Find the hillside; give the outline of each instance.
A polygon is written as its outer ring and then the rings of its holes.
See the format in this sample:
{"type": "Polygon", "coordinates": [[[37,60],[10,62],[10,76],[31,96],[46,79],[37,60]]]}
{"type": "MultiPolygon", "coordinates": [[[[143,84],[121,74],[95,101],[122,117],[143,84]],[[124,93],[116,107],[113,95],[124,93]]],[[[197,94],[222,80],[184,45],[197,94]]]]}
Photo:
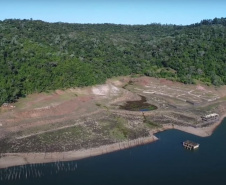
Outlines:
{"type": "Polygon", "coordinates": [[[195,83],[197,79],[207,84],[220,85],[226,84],[226,18],[216,19],[210,20],[204,20],[196,24],[185,26],[153,24],[147,25],[137,25],[89,24],[49,23],[43,21],[23,20],[8,20],[0,21],[0,105],[5,102],[13,102],[19,97],[25,96],[34,92],[41,92],[51,90],[73,87],[79,87],[103,83],[110,77],[134,74],[139,74],[154,77],[161,77],[185,83],[195,83]]]}

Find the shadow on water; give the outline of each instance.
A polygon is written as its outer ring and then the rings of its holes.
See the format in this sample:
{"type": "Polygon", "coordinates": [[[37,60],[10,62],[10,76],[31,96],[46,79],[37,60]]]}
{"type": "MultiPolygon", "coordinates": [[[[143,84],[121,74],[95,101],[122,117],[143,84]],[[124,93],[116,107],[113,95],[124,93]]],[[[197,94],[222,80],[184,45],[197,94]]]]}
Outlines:
{"type": "Polygon", "coordinates": [[[120,106],[120,109],[132,111],[149,111],[156,110],[157,108],[156,106],[151,104],[147,103],[147,101],[146,97],[142,96],[140,96],[141,98],[141,100],[135,101],[128,101],[123,105],[120,106]]]}
{"type": "Polygon", "coordinates": [[[93,157],[77,161],[30,165],[9,168],[0,170],[0,185],[48,185],[52,184],[57,185],[69,185],[73,184],[92,185],[135,185],[139,184],[146,185],[156,184],[161,185],[169,184],[178,185],[201,185],[199,184],[211,185],[215,184],[220,185],[226,185],[226,126],[226,118],[223,122],[210,137],[203,138],[176,130],[169,130],[155,134],[160,139],[153,143],[124,150],[100,156],[93,157]],[[200,144],[200,148],[194,151],[185,149],[181,143],[186,140],[190,140],[200,144]]]}

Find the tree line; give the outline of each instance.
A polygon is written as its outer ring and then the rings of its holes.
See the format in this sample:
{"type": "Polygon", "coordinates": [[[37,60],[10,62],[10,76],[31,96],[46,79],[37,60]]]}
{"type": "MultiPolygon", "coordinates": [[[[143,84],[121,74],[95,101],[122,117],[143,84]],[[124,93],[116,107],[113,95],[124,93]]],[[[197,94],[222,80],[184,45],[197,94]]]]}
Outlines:
{"type": "Polygon", "coordinates": [[[80,87],[103,83],[109,78],[116,76],[135,74],[145,75],[155,77],[161,77],[185,83],[196,83],[197,80],[207,84],[220,85],[226,84],[226,18],[216,18],[212,20],[203,20],[199,23],[186,26],[153,24],[145,25],[90,24],[49,23],[38,20],[28,20],[8,19],[0,22],[0,104],[7,102],[12,102],[19,98],[31,93],[73,87],[80,87]]]}

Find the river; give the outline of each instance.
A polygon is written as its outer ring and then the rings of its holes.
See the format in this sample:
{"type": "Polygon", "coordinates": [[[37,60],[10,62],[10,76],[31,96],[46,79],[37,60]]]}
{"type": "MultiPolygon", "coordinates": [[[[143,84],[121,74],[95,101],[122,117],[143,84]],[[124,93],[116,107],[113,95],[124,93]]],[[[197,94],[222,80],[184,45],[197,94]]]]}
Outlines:
{"type": "Polygon", "coordinates": [[[176,130],[168,130],[155,135],[160,139],[153,143],[107,154],[77,161],[52,163],[46,164],[19,166],[0,170],[0,185],[59,185],[133,185],[142,184],[140,185],[163,184],[185,185],[188,184],[203,184],[207,185],[211,184],[226,185],[226,118],[210,137],[203,138],[176,130]],[[186,140],[190,140],[200,144],[199,150],[191,151],[182,147],[182,142],[186,140]]]}

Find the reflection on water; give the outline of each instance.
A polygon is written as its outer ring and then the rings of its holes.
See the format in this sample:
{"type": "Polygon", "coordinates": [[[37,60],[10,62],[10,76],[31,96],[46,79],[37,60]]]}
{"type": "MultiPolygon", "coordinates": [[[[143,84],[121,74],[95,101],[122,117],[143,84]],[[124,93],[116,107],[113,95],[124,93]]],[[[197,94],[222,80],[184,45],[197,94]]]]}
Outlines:
{"type": "Polygon", "coordinates": [[[8,181],[23,180],[31,178],[40,178],[44,176],[55,175],[59,174],[61,172],[68,172],[77,170],[78,167],[77,162],[73,161],[71,162],[59,162],[44,164],[45,163],[39,164],[33,164],[7,168],[0,170],[0,180],[3,181],[8,181]],[[48,171],[47,169],[48,167],[48,171]]]}

